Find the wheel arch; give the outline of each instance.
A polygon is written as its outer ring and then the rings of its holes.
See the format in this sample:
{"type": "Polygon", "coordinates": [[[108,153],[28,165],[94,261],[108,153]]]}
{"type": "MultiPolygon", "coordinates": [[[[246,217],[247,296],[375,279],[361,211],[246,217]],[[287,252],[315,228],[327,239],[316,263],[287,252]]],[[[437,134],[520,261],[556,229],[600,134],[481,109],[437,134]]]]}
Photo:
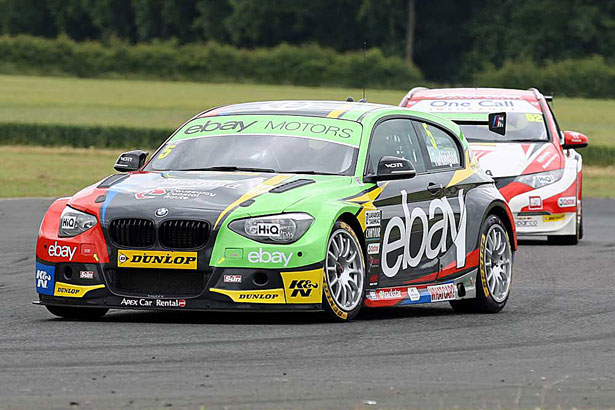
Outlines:
{"type": "Polygon", "coordinates": [[[506,203],[500,200],[496,200],[491,203],[487,209],[483,217],[482,221],[481,226],[490,215],[494,215],[499,217],[504,224],[508,234],[511,239],[511,246],[513,251],[516,251],[518,247],[517,241],[516,230],[514,223],[514,219],[511,211],[506,203]]]}
{"type": "Polygon", "coordinates": [[[347,223],[351,227],[357,236],[360,242],[361,247],[364,255],[367,255],[367,252],[365,236],[360,223],[355,215],[349,212],[344,212],[336,219],[347,223]]]}

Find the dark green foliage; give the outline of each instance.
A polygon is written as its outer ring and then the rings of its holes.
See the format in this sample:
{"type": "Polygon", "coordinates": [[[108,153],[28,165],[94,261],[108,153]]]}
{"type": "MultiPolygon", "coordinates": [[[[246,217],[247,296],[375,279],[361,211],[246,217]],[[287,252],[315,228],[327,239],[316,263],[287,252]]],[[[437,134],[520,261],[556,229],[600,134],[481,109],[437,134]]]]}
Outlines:
{"type": "MultiPolygon", "coordinates": [[[[159,147],[173,131],[168,129],[155,129],[109,126],[99,127],[71,125],[37,124],[5,123],[0,125],[0,145],[66,146],[77,147],[118,148],[132,148],[159,147]]],[[[585,165],[602,166],[610,166],[615,165],[615,147],[590,145],[589,147],[580,150],[585,165]]]]}
{"type": "Polygon", "coordinates": [[[0,128],[0,145],[25,145],[48,146],[92,147],[103,148],[124,148],[147,147],[158,147],[174,131],[161,129],[144,129],[124,127],[99,127],[64,125],[41,124],[1,123],[0,128]]]}
{"type": "Polygon", "coordinates": [[[363,52],[340,53],[315,45],[300,46],[280,45],[271,49],[246,50],[215,43],[179,45],[174,41],[132,45],[115,41],[106,46],[96,42],[85,42],[77,43],[64,37],[55,40],[23,36],[12,37],[2,36],[0,40],[0,60],[4,65],[0,70],[15,72],[21,69],[42,74],[54,73],[84,77],[122,76],[215,82],[220,81],[246,81],[264,83],[304,85],[326,85],[350,87],[361,87],[365,81],[369,87],[406,89],[422,81],[421,73],[416,68],[397,57],[386,57],[377,49],[370,49],[367,54],[367,69],[363,63],[363,52]]]}
{"type": "Polygon", "coordinates": [[[482,86],[489,86],[525,89],[531,87],[535,87],[544,92],[548,93],[553,92],[557,95],[563,95],[572,97],[611,98],[615,97],[615,66],[606,62],[602,56],[594,56],[580,59],[567,59],[559,61],[549,61],[542,65],[537,65],[530,59],[511,60],[505,61],[501,68],[490,68],[476,75],[474,79],[474,84],[482,86]]]}

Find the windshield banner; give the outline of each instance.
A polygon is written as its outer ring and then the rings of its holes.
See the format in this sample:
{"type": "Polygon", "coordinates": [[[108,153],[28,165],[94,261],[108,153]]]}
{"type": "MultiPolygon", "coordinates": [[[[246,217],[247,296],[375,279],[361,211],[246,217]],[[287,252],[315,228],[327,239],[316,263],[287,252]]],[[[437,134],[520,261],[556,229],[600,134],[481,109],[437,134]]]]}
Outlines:
{"type": "Polygon", "coordinates": [[[187,123],[173,136],[172,141],[182,140],[188,138],[229,135],[274,135],[295,136],[321,139],[353,146],[359,146],[362,128],[360,124],[353,121],[313,117],[290,116],[240,115],[238,116],[220,116],[200,118],[187,123]]]}

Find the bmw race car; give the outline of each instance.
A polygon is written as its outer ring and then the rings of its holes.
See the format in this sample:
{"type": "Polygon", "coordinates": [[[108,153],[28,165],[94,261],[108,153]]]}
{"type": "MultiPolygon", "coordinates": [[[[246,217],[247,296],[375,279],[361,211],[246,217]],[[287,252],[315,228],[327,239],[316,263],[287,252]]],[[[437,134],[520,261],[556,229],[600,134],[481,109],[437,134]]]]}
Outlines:
{"type": "Polygon", "coordinates": [[[472,89],[436,89],[414,88],[402,100],[400,105],[415,110],[433,113],[451,119],[460,126],[482,168],[495,179],[497,187],[508,202],[514,214],[516,227],[519,235],[547,235],[550,242],[561,244],[576,244],[583,236],[582,201],[582,156],[574,150],[588,145],[588,137],[577,132],[568,131],[562,132],[548,103],[553,98],[544,96],[536,89],[522,90],[478,88],[472,89]],[[490,131],[487,122],[489,113],[502,112],[501,118],[505,123],[505,133],[490,131]]]}
{"type": "Polygon", "coordinates": [[[516,237],[511,211],[490,177],[480,169],[456,123],[431,115],[397,107],[363,103],[312,101],[283,101],[232,105],[204,111],[183,124],[148,160],[148,153],[138,150],[120,154],[115,166],[118,172],[70,197],[54,201],[41,223],[36,250],[36,288],[40,303],[57,317],[94,319],[112,309],[324,311],[338,321],[353,319],[362,307],[397,306],[446,301],[461,311],[497,312],[503,308],[509,297],[516,237]]]}

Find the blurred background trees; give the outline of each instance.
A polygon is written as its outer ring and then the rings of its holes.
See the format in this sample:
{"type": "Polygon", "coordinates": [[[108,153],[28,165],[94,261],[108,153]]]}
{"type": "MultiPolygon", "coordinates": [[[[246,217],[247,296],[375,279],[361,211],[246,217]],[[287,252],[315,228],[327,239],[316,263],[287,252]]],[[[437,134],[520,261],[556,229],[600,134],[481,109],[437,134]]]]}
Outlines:
{"type": "Polygon", "coordinates": [[[0,0],[0,33],[11,35],[24,34],[52,38],[63,35],[77,41],[92,40],[105,42],[120,41],[136,43],[175,39],[180,44],[213,41],[242,48],[269,47],[284,43],[296,45],[316,44],[342,52],[361,49],[363,41],[381,50],[385,56],[398,56],[416,64],[428,80],[439,82],[463,82],[472,78],[473,73],[500,68],[510,61],[520,60],[541,63],[600,55],[609,62],[615,55],[615,2],[593,0],[267,0],[0,0]]]}

